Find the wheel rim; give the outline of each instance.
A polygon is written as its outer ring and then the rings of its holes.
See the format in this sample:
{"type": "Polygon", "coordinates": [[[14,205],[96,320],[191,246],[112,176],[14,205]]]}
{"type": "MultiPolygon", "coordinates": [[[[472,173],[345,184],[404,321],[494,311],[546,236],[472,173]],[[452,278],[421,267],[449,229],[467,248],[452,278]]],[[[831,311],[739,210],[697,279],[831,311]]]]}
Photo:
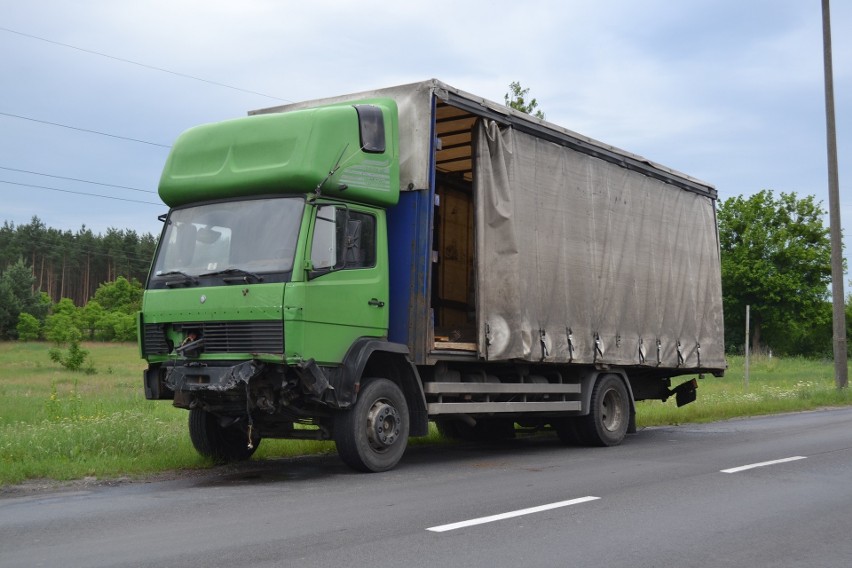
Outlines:
{"type": "Polygon", "coordinates": [[[401,418],[395,407],[387,399],[380,399],[373,403],[367,416],[367,436],[370,447],[377,452],[384,452],[396,442],[399,437],[400,432],[401,418]]]}
{"type": "Polygon", "coordinates": [[[603,398],[601,408],[601,424],[607,431],[614,432],[619,430],[623,423],[624,417],[621,393],[614,389],[609,389],[603,398]]]}

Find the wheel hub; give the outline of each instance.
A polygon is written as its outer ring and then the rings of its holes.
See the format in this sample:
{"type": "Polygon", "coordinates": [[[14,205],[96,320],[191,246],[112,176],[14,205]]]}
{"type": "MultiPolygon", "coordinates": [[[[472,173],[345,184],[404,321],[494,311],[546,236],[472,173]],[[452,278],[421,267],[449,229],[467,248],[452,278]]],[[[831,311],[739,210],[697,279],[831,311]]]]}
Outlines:
{"type": "Polygon", "coordinates": [[[401,420],[399,415],[396,409],[385,401],[377,401],[372,407],[368,415],[367,434],[370,445],[375,449],[379,451],[386,449],[395,443],[399,437],[401,420]]]}
{"type": "Polygon", "coordinates": [[[612,432],[618,430],[621,426],[624,419],[621,409],[621,398],[616,391],[610,390],[605,394],[602,405],[601,419],[603,427],[607,430],[612,432]]]}

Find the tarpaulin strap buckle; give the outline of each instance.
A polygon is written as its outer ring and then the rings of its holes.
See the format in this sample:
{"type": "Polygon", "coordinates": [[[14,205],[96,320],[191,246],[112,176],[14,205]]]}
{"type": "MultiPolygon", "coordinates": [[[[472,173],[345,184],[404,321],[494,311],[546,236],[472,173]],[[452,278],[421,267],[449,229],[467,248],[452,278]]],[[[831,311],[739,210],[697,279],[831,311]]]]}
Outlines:
{"type": "Polygon", "coordinates": [[[678,339],[677,344],[677,353],[678,361],[677,366],[680,367],[680,366],[684,365],[685,361],[682,351],[682,346],[680,341],[678,339]]]}
{"type": "Polygon", "coordinates": [[[569,362],[573,362],[575,347],[573,341],[573,331],[569,326],[566,330],[568,349],[569,362]]]}
{"type": "Polygon", "coordinates": [[[656,342],[657,352],[657,366],[660,366],[662,362],[661,353],[662,349],[661,344],[661,340],[657,338],[656,342]]]}
{"type": "Polygon", "coordinates": [[[544,361],[549,355],[548,349],[546,343],[546,333],[544,329],[539,330],[540,335],[541,355],[541,361],[544,361]]]}
{"type": "Polygon", "coordinates": [[[639,340],[638,349],[639,363],[641,364],[645,364],[646,360],[646,359],[643,340],[640,336],[639,340]]]}
{"type": "Polygon", "coordinates": [[[701,348],[700,343],[696,343],[697,364],[699,368],[701,365],[701,348]]]}
{"type": "Polygon", "coordinates": [[[601,346],[601,342],[600,335],[597,333],[594,334],[595,348],[595,355],[594,359],[596,363],[599,354],[601,358],[604,355],[601,346]]]}

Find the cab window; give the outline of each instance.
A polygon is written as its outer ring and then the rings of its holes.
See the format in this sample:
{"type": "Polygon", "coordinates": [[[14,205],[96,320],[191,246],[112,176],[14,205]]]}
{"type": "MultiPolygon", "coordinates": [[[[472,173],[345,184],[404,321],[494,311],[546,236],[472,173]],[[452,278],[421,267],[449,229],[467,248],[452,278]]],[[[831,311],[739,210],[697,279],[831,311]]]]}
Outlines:
{"type": "Polygon", "coordinates": [[[311,251],[311,260],[314,270],[364,269],[375,266],[376,258],[376,217],[370,214],[351,210],[345,207],[333,205],[325,205],[318,208],[311,251]]]}

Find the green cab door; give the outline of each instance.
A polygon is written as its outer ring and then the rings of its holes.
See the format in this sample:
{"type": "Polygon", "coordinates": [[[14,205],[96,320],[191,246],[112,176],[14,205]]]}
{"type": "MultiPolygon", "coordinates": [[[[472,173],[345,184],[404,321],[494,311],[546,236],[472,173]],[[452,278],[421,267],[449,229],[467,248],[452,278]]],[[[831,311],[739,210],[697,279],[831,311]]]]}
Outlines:
{"type": "Polygon", "coordinates": [[[308,244],[302,320],[304,358],[314,358],[318,363],[340,363],[352,343],[359,337],[386,337],[388,327],[388,297],[387,254],[384,210],[336,203],[316,205],[308,244]]]}

